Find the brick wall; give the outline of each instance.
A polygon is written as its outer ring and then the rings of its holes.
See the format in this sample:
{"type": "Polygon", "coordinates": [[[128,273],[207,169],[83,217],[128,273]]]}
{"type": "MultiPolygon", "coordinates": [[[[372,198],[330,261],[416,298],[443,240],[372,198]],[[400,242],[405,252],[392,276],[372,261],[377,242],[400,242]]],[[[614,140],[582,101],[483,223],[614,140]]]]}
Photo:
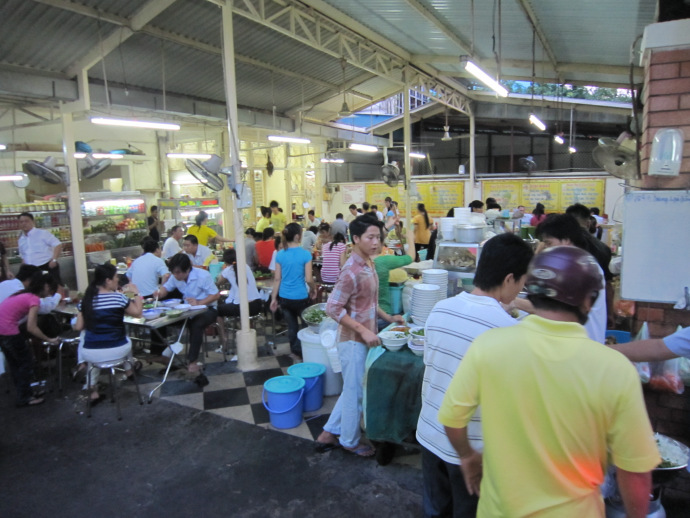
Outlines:
{"type": "Polygon", "coordinates": [[[642,180],[632,184],[648,189],[663,188],[687,188],[690,184],[690,48],[667,50],[648,50],[645,62],[645,79],[642,98],[644,104],[642,126],[644,131],[641,141],[641,162],[642,180]],[[685,137],[684,155],[681,167],[681,174],[677,177],[669,177],[647,176],[653,137],[659,128],[679,128],[683,130],[685,137]]]}

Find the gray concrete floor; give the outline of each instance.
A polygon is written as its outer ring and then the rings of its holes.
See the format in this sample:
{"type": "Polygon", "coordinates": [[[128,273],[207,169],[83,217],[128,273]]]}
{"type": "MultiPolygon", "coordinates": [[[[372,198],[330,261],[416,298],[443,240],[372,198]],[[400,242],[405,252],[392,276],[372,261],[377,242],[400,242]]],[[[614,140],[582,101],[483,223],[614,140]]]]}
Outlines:
{"type": "Polygon", "coordinates": [[[134,392],[123,391],[123,421],[117,421],[114,407],[108,402],[100,403],[91,419],[77,412],[78,385],[70,383],[63,397],[51,394],[45,404],[32,408],[14,409],[12,395],[0,393],[0,488],[0,517],[18,518],[95,516],[108,517],[307,517],[384,516],[410,517],[421,515],[421,471],[413,467],[397,464],[381,467],[372,459],[358,458],[341,450],[318,454],[310,441],[157,399],[150,405],[139,406],[134,392]]]}

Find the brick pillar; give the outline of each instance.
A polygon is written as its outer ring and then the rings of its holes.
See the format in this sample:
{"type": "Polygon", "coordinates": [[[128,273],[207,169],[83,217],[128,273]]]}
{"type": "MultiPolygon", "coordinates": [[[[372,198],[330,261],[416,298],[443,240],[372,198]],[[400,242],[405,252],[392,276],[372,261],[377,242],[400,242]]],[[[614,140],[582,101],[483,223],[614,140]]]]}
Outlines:
{"type": "Polygon", "coordinates": [[[645,30],[645,37],[643,43],[644,87],[642,93],[642,98],[644,105],[642,122],[643,134],[641,140],[641,165],[642,179],[631,184],[648,189],[669,188],[679,188],[684,189],[690,187],[690,36],[688,20],[678,20],[650,25],[645,30]],[[654,134],[661,128],[678,128],[684,131],[685,141],[682,165],[678,177],[647,176],[654,134]]]}

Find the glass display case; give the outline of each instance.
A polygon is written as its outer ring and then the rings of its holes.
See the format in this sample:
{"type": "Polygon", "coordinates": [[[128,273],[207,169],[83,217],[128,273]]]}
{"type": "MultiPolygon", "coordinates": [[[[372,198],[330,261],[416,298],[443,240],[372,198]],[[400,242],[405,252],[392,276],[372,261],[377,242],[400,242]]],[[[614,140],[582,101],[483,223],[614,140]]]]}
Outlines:
{"type": "Polygon", "coordinates": [[[437,241],[436,246],[433,268],[443,269],[448,271],[448,281],[447,296],[451,297],[456,295],[463,291],[470,291],[473,287],[472,281],[481,252],[481,245],[476,243],[459,243],[452,241],[437,241]]]}

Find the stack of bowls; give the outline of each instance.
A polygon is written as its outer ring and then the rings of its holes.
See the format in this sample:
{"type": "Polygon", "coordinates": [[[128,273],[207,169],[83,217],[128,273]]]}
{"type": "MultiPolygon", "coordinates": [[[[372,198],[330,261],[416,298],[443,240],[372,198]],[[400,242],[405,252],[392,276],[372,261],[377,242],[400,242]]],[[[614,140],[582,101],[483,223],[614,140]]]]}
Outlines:
{"type": "Polygon", "coordinates": [[[410,337],[408,341],[408,347],[415,355],[419,356],[423,356],[425,347],[425,335],[415,334],[415,332],[424,331],[424,328],[420,327],[418,328],[412,328],[410,331],[410,337]]]}
{"type": "Polygon", "coordinates": [[[452,241],[454,238],[454,226],[460,223],[459,219],[454,217],[443,217],[440,218],[439,227],[441,238],[441,240],[448,241],[452,241]]]}
{"type": "Polygon", "coordinates": [[[436,285],[439,286],[438,301],[443,300],[447,297],[448,279],[448,271],[441,269],[428,269],[422,271],[422,280],[424,284],[436,285]]]}
{"type": "Polygon", "coordinates": [[[413,286],[413,291],[411,299],[411,316],[414,323],[421,326],[425,324],[429,314],[439,299],[440,286],[429,284],[417,284],[413,286]]]}

